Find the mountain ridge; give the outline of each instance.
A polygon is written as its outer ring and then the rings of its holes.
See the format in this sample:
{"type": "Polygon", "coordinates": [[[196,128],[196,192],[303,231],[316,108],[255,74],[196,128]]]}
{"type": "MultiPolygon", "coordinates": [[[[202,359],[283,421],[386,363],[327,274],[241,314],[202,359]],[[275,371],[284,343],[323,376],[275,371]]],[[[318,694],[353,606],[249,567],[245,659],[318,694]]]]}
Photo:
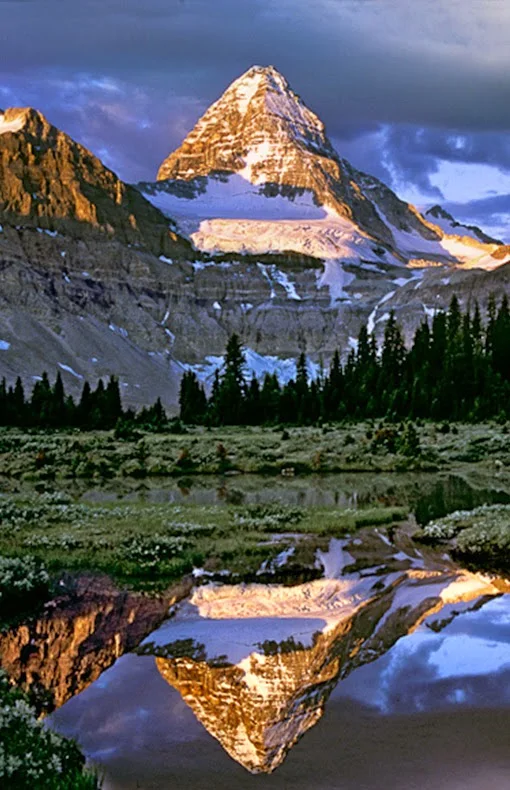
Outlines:
{"type": "Polygon", "coordinates": [[[124,183],[91,152],[49,122],[41,112],[29,107],[8,109],[0,113],[0,211],[3,223],[23,224],[53,231],[64,231],[78,236],[98,233],[117,238],[121,243],[137,245],[156,254],[186,254],[189,250],[189,244],[178,236],[165,217],[133,187],[124,183]]]}
{"type": "Polygon", "coordinates": [[[191,366],[207,379],[212,365],[219,365],[229,334],[240,334],[258,376],[274,371],[287,375],[301,352],[308,354],[312,366],[322,357],[326,363],[338,347],[345,358],[364,322],[380,338],[389,312],[394,310],[409,341],[418,325],[436,310],[446,307],[455,292],[463,308],[477,299],[484,308],[491,293],[510,293],[510,247],[445,233],[437,224],[400,199],[381,181],[356,169],[334,152],[321,121],[273,70],[258,69],[253,92],[236,103],[248,113],[241,131],[250,145],[256,140],[257,156],[235,146],[237,170],[217,170],[224,141],[216,128],[205,130],[204,145],[193,153],[204,176],[173,159],[179,178],[132,186],[125,184],[95,156],[31,108],[14,108],[0,114],[0,373],[12,384],[19,373],[28,391],[45,369],[51,374],[62,369],[67,389],[76,396],[86,377],[92,384],[110,372],[118,376],[126,405],[141,406],[160,396],[167,409],[175,409],[181,373],[191,366]],[[330,174],[341,173],[339,193],[331,192],[330,174]],[[328,198],[343,202],[338,212],[324,202],[328,198]],[[276,147],[268,146],[269,135],[276,135],[276,147]]]}

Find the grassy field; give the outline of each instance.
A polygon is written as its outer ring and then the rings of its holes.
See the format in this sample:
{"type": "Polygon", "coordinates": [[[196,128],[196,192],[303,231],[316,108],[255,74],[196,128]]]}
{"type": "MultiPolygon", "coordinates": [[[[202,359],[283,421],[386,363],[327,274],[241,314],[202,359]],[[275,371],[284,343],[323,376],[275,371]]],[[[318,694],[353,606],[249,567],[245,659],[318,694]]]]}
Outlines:
{"type": "Polygon", "coordinates": [[[261,566],[292,545],[319,539],[343,535],[362,526],[393,523],[406,517],[406,510],[393,507],[356,511],[325,508],[298,508],[275,504],[246,506],[154,505],[141,503],[96,505],[75,502],[64,493],[34,494],[27,496],[4,496],[0,501],[0,556],[15,558],[33,568],[31,557],[42,562],[47,570],[92,570],[104,572],[130,586],[159,590],[196,568],[202,568],[213,574],[228,571],[243,578],[256,578],[261,566]]]}
{"type": "Polygon", "coordinates": [[[73,479],[104,481],[114,478],[133,478],[242,473],[290,476],[317,473],[323,474],[354,471],[377,471],[438,470],[461,464],[483,464],[510,468],[509,426],[495,424],[426,424],[414,426],[415,436],[410,439],[407,425],[357,423],[344,426],[282,429],[256,428],[186,429],[186,433],[144,434],[128,442],[115,439],[112,432],[24,432],[14,429],[0,430],[0,483],[7,489],[10,481],[32,482],[73,479]]]}
{"type": "MultiPolygon", "coordinates": [[[[191,429],[183,433],[147,434],[127,442],[115,438],[112,432],[23,432],[13,429],[0,431],[0,557],[41,560],[49,573],[69,570],[102,571],[131,586],[159,589],[199,567],[213,574],[227,570],[242,579],[259,578],[258,570],[296,542],[305,547],[307,535],[316,539],[343,535],[361,526],[391,523],[407,518],[406,500],[380,497],[371,509],[353,511],[335,507],[296,507],[282,504],[244,505],[232,496],[219,505],[146,503],[141,496],[133,501],[106,501],[101,504],[83,500],[80,494],[89,489],[117,491],[121,488],[154,485],[154,481],[175,478],[182,483],[199,475],[222,475],[225,480],[241,474],[273,475],[281,487],[294,485],[309,475],[362,471],[375,474],[374,488],[396,472],[446,470],[462,467],[466,476],[491,486],[498,477],[507,486],[510,479],[510,446],[506,425],[427,424],[410,427],[405,425],[357,423],[351,425],[319,428],[267,429],[253,428],[191,429]]],[[[12,568],[4,567],[0,575],[12,577],[12,568]]]]}

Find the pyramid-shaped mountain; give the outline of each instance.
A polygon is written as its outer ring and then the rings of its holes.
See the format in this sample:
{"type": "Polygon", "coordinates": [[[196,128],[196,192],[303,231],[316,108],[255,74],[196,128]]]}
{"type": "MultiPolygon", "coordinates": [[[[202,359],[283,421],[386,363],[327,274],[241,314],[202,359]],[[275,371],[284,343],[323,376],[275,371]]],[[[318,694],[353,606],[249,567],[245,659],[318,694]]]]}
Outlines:
{"type": "Polygon", "coordinates": [[[159,169],[156,183],[139,185],[145,196],[170,216],[175,216],[199,248],[211,251],[265,253],[291,250],[321,258],[406,264],[414,259],[420,262],[470,264],[492,254],[498,243],[475,236],[462,226],[443,229],[433,215],[426,218],[413,206],[403,201],[378,179],[360,172],[338,155],[328,137],[323,123],[275,68],[255,66],[237,79],[200,119],[180,147],[166,158],[159,169]],[[294,221],[292,228],[284,227],[281,222],[294,221]],[[307,223],[304,229],[295,224],[299,219],[307,223]],[[201,221],[190,225],[191,216],[201,221]]]}

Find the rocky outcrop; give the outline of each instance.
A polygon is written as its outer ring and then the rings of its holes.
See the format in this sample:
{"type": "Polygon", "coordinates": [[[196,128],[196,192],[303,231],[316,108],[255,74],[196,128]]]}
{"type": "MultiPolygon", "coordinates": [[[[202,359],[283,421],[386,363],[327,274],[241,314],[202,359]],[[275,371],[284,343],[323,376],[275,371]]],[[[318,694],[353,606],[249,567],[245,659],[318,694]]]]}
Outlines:
{"type": "Polygon", "coordinates": [[[46,605],[46,613],[39,618],[0,634],[0,666],[16,684],[39,693],[47,711],[60,706],[91,684],[122,654],[135,648],[146,635],[162,622],[170,606],[189,592],[190,585],[185,583],[176,585],[159,598],[126,592],[116,589],[107,577],[85,577],[71,583],[71,591],[46,605]]]}
{"type": "Polygon", "coordinates": [[[41,113],[31,108],[11,108],[0,114],[0,222],[40,228],[48,232],[59,231],[78,239],[101,235],[112,237],[124,244],[136,245],[157,254],[189,256],[190,246],[176,234],[167,220],[132,187],[125,184],[95,156],[64,133],[49,123],[41,113]]]}
{"type": "Polygon", "coordinates": [[[381,337],[389,311],[394,309],[410,340],[420,322],[447,305],[455,292],[464,308],[478,300],[483,307],[491,294],[510,294],[510,265],[490,271],[437,268],[412,269],[384,264],[353,265],[333,261],[323,262],[291,255],[267,256],[237,256],[217,261],[167,261],[121,244],[114,239],[77,238],[59,233],[51,235],[33,228],[4,227],[0,235],[0,372],[11,384],[20,374],[28,391],[45,369],[53,377],[60,370],[67,390],[78,396],[86,378],[93,384],[102,376],[118,375],[125,404],[140,407],[160,397],[171,412],[175,410],[183,364],[200,365],[209,356],[221,357],[230,334],[237,331],[247,348],[264,358],[295,359],[302,350],[317,364],[322,356],[326,365],[337,347],[345,357],[365,322],[381,337]]]}

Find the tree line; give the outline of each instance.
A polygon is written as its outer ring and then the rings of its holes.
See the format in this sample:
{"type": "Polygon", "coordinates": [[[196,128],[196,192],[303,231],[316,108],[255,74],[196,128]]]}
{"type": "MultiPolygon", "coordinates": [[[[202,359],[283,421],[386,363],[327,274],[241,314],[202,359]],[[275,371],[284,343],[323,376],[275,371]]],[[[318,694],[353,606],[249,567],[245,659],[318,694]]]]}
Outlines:
{"type": "Polygon", "coordinates": [[[361,328],[355,349],[351,349],[343,366],[339,350],[334,353],[329,370],[313,379],[308,374],[306,357],[302,353],[298,360],[295,378],[282,386],[275,374],[266,374],[262,381],[246,375],[245,357],[239,337],[234,334],[229,338],[223,368],[216,371],[209,397],[192,369],[183,374],[180,393],[180,416],[183,423],[212,425],[313,424],[323,421],[376,418],[403,419],[423,418],[474,421],[495,417],[510,418],[510,309],[505,295],[498,306],[494,297],[489,300],[486,320],[482,319],[478,305],[463,312],[455,295],[447,311],[437,311],[430,324],[426,319],[417,330],[410,348],[406,348],[402,331],[393,311],[389,315],[380,349],[366,325],[361,328]]]}
{"type": "MultiPolygon", "coordinates": [[[[235,333],[228,341],[223,368],[216,371],[209,396],[192,369],[184,373],[180,391],[180,420],[186,424],[220,425],[313,424],[351,419],[384,418],[394,419],[479,420],[490,418],[510,419],[510,310],[506,295],[497,306],[495,298],[489,300],[486,320],[482,319],[479,307],[462,312],[455,296],[448,310],[437,312],[431,322],[424,321],[416,332],[412,345],[406,349],[402,330],[393,312],[389,316],[380,348],[365,324],[361,328],[355,348],[351,349],[343,365],[339,350],[334,353],[329,369],[312,378],[309,374],[306,355],[299,356],[295,377],[283,386],[275,374],[266,374],[262,380],[247,376],[245,356],[240,339],[235,333]]],[[[0,425],[28,428],[115,429],[120,438],[129,438],[136,426],[150,430],[179,430],[178,425],[169,421],[159,398],[154,405],[137,412],[123,408],[118,380],[112,375],[106,383],[100,379],[94,389],[85,381],[79,399],[66,394],[60,372],[52,385],[45,372],[27,396],[19,376],[13,386],[7,386],[5,379],[0,382],[0,425]]]]}
{"type": "Polygon", "coordinates": [[[132,410],[123,408],[118,381],[115,376],[110,377],[106,384],[100,379],[94,390],[85,380],[79,400],[74,400],[72,396],[66,394],[61,374],[57,374],[55,381],[52,385],[46,372],[34,384],[31,394],[27,397],[20,376],[12,387],[8,387],[4,378],[0,384],[0,425],[10,427],[35,428],[58,428],[100,429],[107,430],[132,424],[156,430],[164,428],[167,422],[167,417],[159,398],[152,407],[141,409],[137,414],[132,410]]]}

